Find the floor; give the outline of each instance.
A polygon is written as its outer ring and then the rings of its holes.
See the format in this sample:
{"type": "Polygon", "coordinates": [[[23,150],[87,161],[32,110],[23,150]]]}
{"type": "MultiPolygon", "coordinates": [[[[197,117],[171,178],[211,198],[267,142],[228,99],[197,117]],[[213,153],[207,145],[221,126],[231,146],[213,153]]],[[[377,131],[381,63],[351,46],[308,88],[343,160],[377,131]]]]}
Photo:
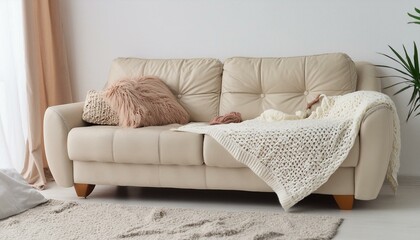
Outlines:
{"type": "MultiPolygon", "coordinates": [[[[389,185],[384,185],[378,198],[372,201],[356,201],[352,211],[339,211],[331,196],[319,195],[311,195],[292,208],[292,212],[300,213],[337,216],[345,219],[335,239],[339,240],[350,239],[367,239],[371,240],[376,239],[420,239],[420,184],[411,182],[400,186],[395,195],[389,185]]],[[[86,199],[77,199],[73,188],[62,188],[51,182],[47,189],[41,192],[47,199],[74,200],[88,202],[104,202],[134,205],[210,209],[225,210],[281,212],[282,210],[274,193],[258,193],[250,192],[168,189],[125,187],[105,186],[97,186],[90,196],[86,199]]]]}

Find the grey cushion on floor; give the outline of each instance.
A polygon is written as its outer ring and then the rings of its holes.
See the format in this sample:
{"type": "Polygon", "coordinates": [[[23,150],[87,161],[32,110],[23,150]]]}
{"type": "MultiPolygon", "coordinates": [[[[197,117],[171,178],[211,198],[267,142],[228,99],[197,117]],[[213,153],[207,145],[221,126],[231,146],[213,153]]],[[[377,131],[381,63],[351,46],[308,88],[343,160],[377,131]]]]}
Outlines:
{"type": "Polygon", "coordinates": [[[36,206],[47,201],[37,190],[28,185],[19,173],[12,169],[0,169],[0,220],[8,217],[22,212],[28,209],[36,206]]]}

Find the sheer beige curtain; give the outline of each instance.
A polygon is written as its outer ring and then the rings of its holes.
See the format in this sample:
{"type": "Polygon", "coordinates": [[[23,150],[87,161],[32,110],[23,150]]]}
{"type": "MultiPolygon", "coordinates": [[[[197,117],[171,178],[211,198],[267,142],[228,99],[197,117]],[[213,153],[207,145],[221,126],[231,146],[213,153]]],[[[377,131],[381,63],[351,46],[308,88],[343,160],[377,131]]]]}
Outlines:
{"type": "Polygon", "coordinates": [[[72,101],[71,90],[64,38],[59,13],[58,0],[24,0],[23,4],[25,31],[25,38],[27,62],[27,92],[29,115],[29,128],[28,139],[26,145],[26,153],[25,162],[22,174],[29,183],[38,188],[44,188],[47,181],[48,164],[45,156],[43,142],[43,119],[44,113],[47,107],[53,105],[68,103],[72,101]]]}

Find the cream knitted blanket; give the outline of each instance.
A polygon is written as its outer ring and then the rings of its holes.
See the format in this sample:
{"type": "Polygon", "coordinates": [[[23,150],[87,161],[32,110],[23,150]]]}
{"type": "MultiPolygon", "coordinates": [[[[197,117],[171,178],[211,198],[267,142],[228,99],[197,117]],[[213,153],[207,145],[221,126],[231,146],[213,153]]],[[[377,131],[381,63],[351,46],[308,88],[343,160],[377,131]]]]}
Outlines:
{"type": "Polygon", "coordinates": [[[397,174],[399,167],[399,156],[400,144],[399,121],[394,104],[388,96],[378,92],[368,91],[358,91],[343,96],[323,97],[321,104],[307,119],[274,121],[272,116],[267,118],[267,113],[263,114],[258,118],[240,123],[210,126],[202,123],[192,123],[181,127],[176,130],[210,135],[232,154],[234,158],[246,165],[272,188],[276,193],[283,208],[287,210],[299,201],[323,185],[338,168],[346,158],[358,134],[361,123],[366,116],[379,107],[385,107],[391,109],[394,115],[394,137],[392,153],[387,173],[387,178],[393,187],[397,187],[397,174]]]}

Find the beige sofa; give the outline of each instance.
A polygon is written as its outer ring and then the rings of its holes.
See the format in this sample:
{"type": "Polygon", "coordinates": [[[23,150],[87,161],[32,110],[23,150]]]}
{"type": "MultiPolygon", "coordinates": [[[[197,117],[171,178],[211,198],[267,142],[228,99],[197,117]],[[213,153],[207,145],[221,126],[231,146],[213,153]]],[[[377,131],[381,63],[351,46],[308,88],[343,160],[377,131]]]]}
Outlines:
{"type": "MultiPolygon", "coordinates": [[[[49,107],[45,113],[44,128],[46,156],[53,175],[58,185],[65,187],[75,186],[78,196],[85,197],[90,194],[96,184],[130,186],[257,191],[268,192],[273,190],[245,166],[237,161],[211,137],[190,133],[169,131],[178,125],[158,126],[130,129],[113,126],[89,125],[81,119],[83,102],[49,107]]],[[[381,91],[380,81],[376,79],[374,66],[364,62],[353,62],[347,55],[338,53],[311,56],[282,58],[229,58],[223,63],[215,59],[150,60],[131,58],[119,58],[114,61],[111,68],[108,83],[126,77],[153,75],[160,77],[169,87],[191,116],[191,121],[206,122],[216,116],[233,111],[239,111],[244,119],[253,119],[265,110],[271,108],[290,113],[304,109],[307,103],[314,99],[318,94],[337,95],[359,90],[381,91]]],[[[366,200],[375,199],[383,183],[390,157],[392,141],[392,112],[386,108],[377,108],[368,113],[362,123],[359,136],[348,156],[339,169],[315,193],[334,195],[336,201],[341,209],[352,209],[353,199],[366,200]]]]}

